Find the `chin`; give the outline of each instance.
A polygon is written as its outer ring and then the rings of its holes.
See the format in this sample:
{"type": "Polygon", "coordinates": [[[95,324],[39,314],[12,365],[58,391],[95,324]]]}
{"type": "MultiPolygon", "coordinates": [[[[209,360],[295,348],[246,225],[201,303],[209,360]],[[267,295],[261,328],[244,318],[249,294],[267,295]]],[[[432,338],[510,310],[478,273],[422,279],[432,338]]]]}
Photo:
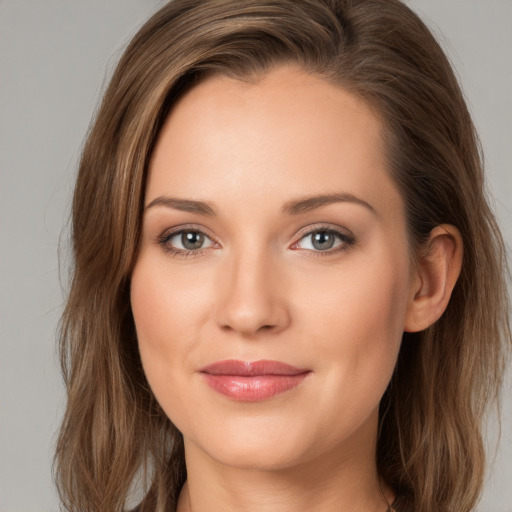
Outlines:
{"type": "Polygon", "coordinates": [[[241,469],[266,470],[280,470],[289,468],[307,460],[309,453],[318,453],[318,448],[304,442],[307,437],[298,429],[291,432],[289,422],[278,423],[272,422],[258,421],[253,418],[250,425],[231,423],[228,428],[222,428],[220,432],[211,427],[206,435],[196,435],[194,440],[188,440],[185,436],[185,448],[188,452],[198,450],[206,454],[212,459],[226,466],[241,469]]]}
{"type": "Polygon", "coordinates": [[[305,457],[301,457],[302,451],[299,449],[285,449],[281,446],[277,446],[271,443],[254,443],[249,446],[228,445],[223,447],[217,446],[208,452],[209,456],[218,463],[235,469],[259,471],[278,471],[285,470],[305,462],[305,457]]]}
{"type": "Polygon", "coordinates": [[[233,468],[266,471],[275,471],[284,470],[299,466],[332,450],[336,444],[335,439],[329,439],[328,433],[323,431],[320,437],[317,432],[324,429],[318,426],[311,431],[312,426],[298,421],[283,421],[271,416],[264,417],[245,417],[231,418],[227,421],[217,425],[211,422],[207,431],[195,432],[193,437],[185,438],[185,450],[189,452],[194,451],[200,451],[216,462],[233,468]]]}

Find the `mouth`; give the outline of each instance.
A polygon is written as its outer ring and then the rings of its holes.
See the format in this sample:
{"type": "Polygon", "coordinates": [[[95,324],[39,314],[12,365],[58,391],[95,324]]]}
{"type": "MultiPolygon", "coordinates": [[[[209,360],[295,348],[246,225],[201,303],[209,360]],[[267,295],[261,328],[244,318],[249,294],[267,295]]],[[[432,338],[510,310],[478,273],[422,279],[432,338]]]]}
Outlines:
{"type": "Polygon", "coordinates": [[[310,374],[312,370],[298,368],[282,362],[262,360],[251,362],[235,360],[227,360],[214,363],[199,370],[208,385],[217,392],[236,401],[253,402],[262,401],[295,388],[310,374]]]}

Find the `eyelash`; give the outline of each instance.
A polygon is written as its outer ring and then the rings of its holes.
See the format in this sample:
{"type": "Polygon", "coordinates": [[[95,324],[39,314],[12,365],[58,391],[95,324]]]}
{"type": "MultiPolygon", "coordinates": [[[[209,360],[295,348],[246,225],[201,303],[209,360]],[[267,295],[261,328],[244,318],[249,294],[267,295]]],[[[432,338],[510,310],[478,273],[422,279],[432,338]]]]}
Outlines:
{"type": "MultiPolygon", "coordinates": [[[[178,257],[187,258],[200,256],[213,246],[220,246],[210,236],[201,229],[194,227],[182,227],[179,229],[164,233],[158,237],[157,242],[163,249],[174,257],[178,257]],[[169,243],[172,238],[187,232],[199,234],[212,241],[210,246],[194,250],[187,250],[176,248],[169,243]]],[[[292,243],[291,250],[299,250],[298,244],[309,236],[319,233],[323,233],[337,237],[340,243],[333,248],[324,251],[320,250],[306,249],[313,257],[325,257],[345,251],[354,245],[356,241],[353,235],[334,228],[330,226],[320,225],[310,228],[301,234],[296,242],[292,243]]]]}
{"type": "Polygon", "coordinates": [[[206,252],[211,246],[194,250],[187,250],[176,248],[169,243],[171,239],[176,236],[185,233],[197,233],[202,235],[211,241],[213,245],[219,245],[206,233],[201,229],[191,226],[185,226],[172,231],[167,231],[158,237],[157,243],[168,253],[175,257],[189,258],[199,256],[206,252]]]}
{"type": "Polygon", "coordinates": [[[299,236],[298,240],[292,244],[291,249],[294,250],[300,250],[298,246],[299,243],[306,238],[318,233],[323,233],[328,235],[332,235],[339,240],[339,244],[333,248],[325,250],[303,249],[309,252],[312,257],[324,257],[331,256],[334,254],[338,254],[351,248],[356,243],[356,239],[351,233],[345,232],[327,225],[316,225],[312,227],[309,227],[303,232],[299,236]]]}

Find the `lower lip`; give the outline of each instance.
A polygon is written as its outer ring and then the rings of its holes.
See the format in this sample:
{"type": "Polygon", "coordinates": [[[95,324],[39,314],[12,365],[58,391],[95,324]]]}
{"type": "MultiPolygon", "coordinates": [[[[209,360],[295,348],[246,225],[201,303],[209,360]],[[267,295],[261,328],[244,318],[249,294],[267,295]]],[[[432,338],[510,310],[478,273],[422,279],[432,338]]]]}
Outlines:
{"type": "Polygon", "coordinates": [[[203,373],[204,378],[209,386],[221,394],[237,401],[253,402],[262,401],[295,388],[308,376],[310,372],[305,372],[294,375],[261,375],[249,376],[227,375],[219,375],[203,373]]]}

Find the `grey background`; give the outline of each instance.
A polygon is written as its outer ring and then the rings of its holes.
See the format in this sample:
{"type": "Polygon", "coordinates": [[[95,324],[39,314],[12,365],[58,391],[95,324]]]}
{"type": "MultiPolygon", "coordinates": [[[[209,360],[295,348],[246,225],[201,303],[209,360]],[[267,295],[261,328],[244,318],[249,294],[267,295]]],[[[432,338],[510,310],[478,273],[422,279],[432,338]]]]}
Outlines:
{"type": "MultiPolygon", "coordinates": [[[[0,0],[0,378],[0,512],[57,511],[58,504],[51,479],[50,466],[55,435],[63,405],[63,393],[55,352],[55,329],[63,303],[58,268],[59,237],[62,231],[62,258],[66,262],[67,233],[65,228],[78,155],[89,121],[105,83],[105,75],[110,73],[123,47],[143,20],[164,3],[159,0],[0,0]]],[[[496,199],[496,207],[509,247],[512,239],[512,0],[410,0],[410,4],[438,34],[459,74],[483,142],[490,186],[496,199]]],[[[479,510],[483,512],[512,512],[512,383],[510,378],[505,390],[502,438],[479,510]]],[[[495,428],[490,428],[490,438],[494,437],[495,428]]]]}

